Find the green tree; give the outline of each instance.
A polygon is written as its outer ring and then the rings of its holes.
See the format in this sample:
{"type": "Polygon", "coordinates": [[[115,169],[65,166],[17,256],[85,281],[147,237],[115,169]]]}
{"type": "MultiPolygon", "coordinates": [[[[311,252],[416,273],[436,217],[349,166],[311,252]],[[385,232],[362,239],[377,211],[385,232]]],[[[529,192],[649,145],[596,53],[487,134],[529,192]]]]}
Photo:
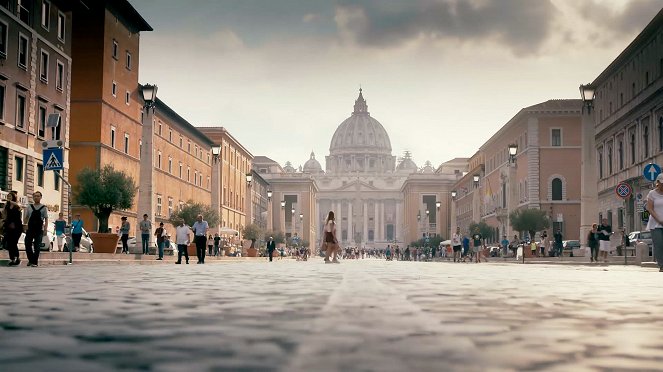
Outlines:
{"type": "Polygon", "coordinates": [[[483,221],[481,221],[477,223],[474,222],[469,225],[469,231],[470,235],[474,233],[478,227],[479,230],[480,235],[481,234],[484,240],[490,240],[495,238],[495,229],[483,221]]]}
{"type": "Polygon", "coordinates": [[[219,213],[210,206],[199,203],[195,203],[190,199],[184,206],[171,214],[170,220],[174,225],[178,224],[180,220],[184,220],[187,225],[192,226],[195,222],[198,215],[201,214],[210,227],[217,226],[219,221],[219,213]]]}
{"type": "Polygon", "coordinates": [[[255,224],[252,223],[244,227],[242,231],[242,236],[246,239],[251,240],[251,248],[255,248],[255,244],[256,240],[258,240],[262,237],[264,233],[259,225],[255,224]]]}
{"type": "Polygon", "coordinates": [[[550,220],[544,211],[537,209],[519,209],[509,213],[509,219],[513,229],[520,232],[528,232],[531,240],[533,239],[537,231],[541,231],[550,227],[550,220]]]}
{"type": "Polygon", "coordinates": [[[285,236],[283,232],[271,231],[266,231],[264,235],[264,240],[267,241],[271,235],[276,244],[281,244],[285,243],[285,236]]]}
{"type": "Polygon", "coordinates": [[[98,232],[106,233],[108,229],[108,221],[110,216],[114,210],[126,210],[132,207],[137,188],[134,180],[129,175],[122,171],[115,170],[113,166],[109,164],[100,169],[96,169],[84,168],[77,176],[77,184],[74,191],[74,201],[78,204],[85,206],[91,209],[93,213],[99,221],[98,232]]]}

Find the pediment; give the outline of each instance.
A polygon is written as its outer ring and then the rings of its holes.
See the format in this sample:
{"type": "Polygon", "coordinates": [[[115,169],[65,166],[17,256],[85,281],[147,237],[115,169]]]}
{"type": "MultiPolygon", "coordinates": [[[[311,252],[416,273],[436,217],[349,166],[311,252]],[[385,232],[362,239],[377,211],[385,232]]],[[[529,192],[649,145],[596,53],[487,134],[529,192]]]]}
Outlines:
{"type": "Polygon", "coordinates": [[[381,190],[374,186],[359,180],[355,180],[347,183],[336,189],[334,190],[337,191],[381,191],[381,190]]]}

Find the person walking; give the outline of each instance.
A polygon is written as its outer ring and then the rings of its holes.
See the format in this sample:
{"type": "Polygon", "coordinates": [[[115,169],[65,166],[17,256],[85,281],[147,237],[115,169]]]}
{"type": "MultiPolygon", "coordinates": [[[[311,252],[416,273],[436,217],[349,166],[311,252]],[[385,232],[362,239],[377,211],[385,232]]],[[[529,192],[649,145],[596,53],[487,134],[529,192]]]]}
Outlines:
{"type": "MultiPolygon", "coordinates": [[[[77,213],[74,219],[71,224],[71,232],[73,247],[74,251],[80,251],[80,242],[82,237],[83,231],[83,222],[80,217],[80,213],[77,213]]],[[[91,248],[89,253],[93,253],[91,248]]]]}
{"type": "Polygon", "coordinates": [[[463,251],[462,252],[462,262],[466,262],[466,259],[469,253],[470,239],[465,235],[463,235],[462,242],[463,251]]]}
{"type": "Polygon", "coordinates": [[[598,224],[594,223],[591,230],[588,234],[587,240],[590,251],[590,262],[598,262],[599,241],[598,240],[598,224]]]}
{"type": "Polygon", "coordinates": [[[336,228],[334,212],[330,211],[327,217],[324,228],[324,243],[326,247],[325,263],[339,263],[337,258],[339,248],[340,249],[336,235],[336,228]],[[330,262],[330,255],[332,259],[330,262]]]}
{"type": "Polygon", "coordinates": [[[653,247],[654,258],[659,267],[659,271],[663,273],[663,174],[659,174],[656,179],[655,184],[655,188],[648,193],[646,207],[650,214],[646,229],[651,232],[653,247]]]}
{"type": "MultiPolygon", "coordinates": [[[[62,211],[58,215],[58,219],[55,220],[54,225],[57,247],[58,245],[58,251],[62,252],[64,251],[65,235],[65,230],[67,222],[64,218],[62,211]]],[[[67,249],[72,249],[69,245],[67,249]]]]}
{"type": "Polygon", "coordinates": [[[144,213],[143,219],[139,224],[139,228],[141,232],[142,254],[149,255],[149,247],[150,233],[152,230],[152,225],[150,220],[148,220],[148,215],[144,213]]]}
{"type": "Polygon", "coordinates": [[[211,234],[209,234],[207,240],[208,255],[211,256],[213,255],[214,240],[211,234]]]}
{"type": "Polygon", "coordinates": [[[163,222],[160,222],[159,227],[155,230],[154,234],[156,238],[156,240],[158,251],[158,258],[155,260],[163,260],[164,249],[165,243],[165,237],[166,233],[165,231],[163,222]]]}
{"type": "Polygon", "coordinates": [[[205,247],[207,232],[209,228],[207,221],[203,220],[202,214],[197,215],[197,220],[193,225],[192,229],[194,233],[194,241],[196,245],[197,250],[198,264],[204,264],[205,256],[205,247]]]}
{"type": "Polygon", "coordinates": [[[274,241],[272,236],[270,236],[267,242],[267,246],[266,246],[268,253],[269,258],[269,262],[272,262],[273,260],[273,255],[276,248],[276,246],[275,241],[274,241]]]}
{"type": "Polygon", "coordinates": [[[611,243],[610,242],[610,238],[613,233],[612,228],[607,219],[603,218],[601,222],[601,225],[597,227],[598,232],[599,248],[599,256],[603,259],[604,263],[608,263],[608,254],[610,250],[611,243]]]}
{"type": "Polygon", "coordinates": [[[472,237],[473,241],[473,253],[475,254],[476,258],[475,262],[478,263],[482,262],[481,261],[481,257],[480,259],[481,253],[482,239],[483,239],[482,235],[480,233],[478,228],[475,228],[475,231],[472,237]]]}
{"type": "Polygon", "coordinates": [[[547,231],[545,230],[541,233],[540,252],[541,257],[545,257],[546,255],[546,248],[548,247],[547,240],[548,236],[547,235],[547,231]]]}
{"type": "Polygon", "coordinates": [[[460,227],[457,227],[456,232],[453,233],[452,236],[453,258],[453,262],[455,262],[460,261],[460,257],[462,245],[462,236],[460,232],[460,227]]]}
{"type": "Polygon", "coordinates": [[[500,244],[502,248],[502,253],[503,257],[507,257],[508,256],[509,240],[508,240],[506,235],[503,235],[503,239],[501,240],[500,244]]]}
{"type": "Polygon", "coordinates": [[[558,228],[554,234],[555,254],[558,257],[562,257],[563,253],[563,237],[561,232],[558,228]]]}
{"type": "Polygon", "coordinates": [[[219,251],[220,243],[221,239],[218,233],[215,233],[214,238],[214,256],[219,256],[219,251]]]}
{"type": "Polygon", "coordinates": [[[185,224],[184,219],[180,219],[179,224],[176,228],[176,242],[178,249],[178,259],[175,264],[181,264],[182,256],[184,255],[186,259],[186,264],[190,264],[189,263],[188,247],[190,243],[190,234],[191,228],[185,224]]]}
{"type": "Polygon", "coordinates": [[[127,216],[123,216],[122,218],[121,216],[121,226],[119,232],[121,237],[122,247],[122,253],[129,254],[128,241],[129,234],[130,228],[130,224],[127,220],[127,216]]]}
{"type": "Polygon", "coordinates": [[[23,231],[22,216],[21,206],[18,204],[17,193],[9,192],[6,197],[3,213],[3,236],[4,248],[8,251],[10,261],[8,266],[19,266],[21,261],[19,257],[18,242],[23,231]]]}
{"type": "Polygon", "coordinates": [[[28,258],[28,266],[37,267],[44,232],[48,224],[48,220],[47,207],[41,203],[42,193],[38,191],[33,193],[33,204],[30,204],[26,211],[28,216],[28,226],[24,242],[27,256],[28,258]]]}

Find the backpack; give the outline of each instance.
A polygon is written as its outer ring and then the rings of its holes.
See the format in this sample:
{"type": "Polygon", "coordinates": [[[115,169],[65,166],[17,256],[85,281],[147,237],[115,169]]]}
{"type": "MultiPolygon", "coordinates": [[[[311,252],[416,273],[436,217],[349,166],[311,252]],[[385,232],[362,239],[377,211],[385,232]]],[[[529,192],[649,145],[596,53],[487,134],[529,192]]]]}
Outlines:
{"type": "Polygon", "coordinates": [[[43,220],[41,214],[41,210],[46,207],[43,204],[39,209],[35,209],[34,205],[30,204],[32,211],[29,218],[28,223],[28,230],[33,231],[42,231],[43,229],[43,220]]]}

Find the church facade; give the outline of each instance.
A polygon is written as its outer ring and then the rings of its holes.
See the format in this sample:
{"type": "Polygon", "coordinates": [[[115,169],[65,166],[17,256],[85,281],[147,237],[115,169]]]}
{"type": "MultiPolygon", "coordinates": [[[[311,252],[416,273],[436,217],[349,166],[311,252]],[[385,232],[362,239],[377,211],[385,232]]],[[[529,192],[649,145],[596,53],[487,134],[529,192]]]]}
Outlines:
{"type": "Polygon", "coordinates": [[[393,155],[389,135],[381,123],[370,115],[361,88],[351,115],[339,125],[331,139],[329,153],[325,158],[324,170],[313,152],[302,167],[297,170],[288,162],[284,167],[266,157],[256,157],[253,162],[253,168],[270,183],[274,197],[271,201],[271,211],[278,211],[268,216],[275,230],[284,231],[287,236],[301,231],[304,239],[317,244],[316,237],[320,237],[328,211],[335,211],[338,236],[343,246],[353,246],[383,248],[390,244],[406,245],[424,236],[438,234],[447,240],[451,230],[450,209],[450,192],[458,177],[467,167],[467,159],[455,159],[435,168],[428,161],[423,168],[417,167],[408,151],[400,160],[393,155]]]}

